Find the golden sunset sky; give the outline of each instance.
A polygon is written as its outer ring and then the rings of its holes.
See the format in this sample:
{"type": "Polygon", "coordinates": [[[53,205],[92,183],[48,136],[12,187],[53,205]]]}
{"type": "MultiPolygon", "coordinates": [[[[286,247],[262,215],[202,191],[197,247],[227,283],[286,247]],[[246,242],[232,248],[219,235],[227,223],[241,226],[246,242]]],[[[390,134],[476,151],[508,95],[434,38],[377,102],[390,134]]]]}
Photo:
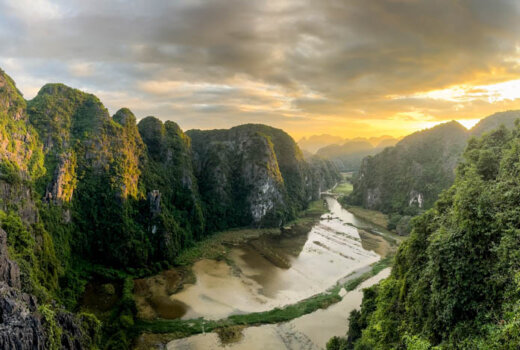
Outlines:
{"type": "Polygon", "coordinates": [[[113,114],[120,107],[129,107],[140,118],[150,115],[178,122],[183,129],[200,128],[223,128],[245,123],[263,123],[284,129],[296,138],[323,133],[345,137],[389,135],[400,136],[453,119],[469,127],[482,118],[495,112],[520,108],[520,1],[506,0],[413,0],[219,1],[184,0],[174,1],[101,1],[0,0],[0,67],[13,77],[26,98],[32,98],[44,83],[59,82],[96,94],[113,114]]]}

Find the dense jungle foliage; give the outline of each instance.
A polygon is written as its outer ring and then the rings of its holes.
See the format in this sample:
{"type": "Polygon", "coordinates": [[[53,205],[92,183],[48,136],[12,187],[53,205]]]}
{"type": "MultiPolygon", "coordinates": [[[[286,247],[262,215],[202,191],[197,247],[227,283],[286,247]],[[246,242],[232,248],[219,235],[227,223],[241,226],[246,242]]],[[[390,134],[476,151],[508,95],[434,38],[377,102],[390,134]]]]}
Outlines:
{"type": "Polygon", "coordinates": [[[471,138],[458,167],[454,185],[444,192],[432,208],[413,220],[413,229],[409,238],[400,246],[390,277],[378,284],[365,290],[361,310],[351,312],[348,338],[333,338],[328,345],[329,350],[348,349],[518,349],[520,345],[520,230],[520,213],[518,205],[520,198],[520,127],[512,131],[502,127],[479,138],[471,138]]]}

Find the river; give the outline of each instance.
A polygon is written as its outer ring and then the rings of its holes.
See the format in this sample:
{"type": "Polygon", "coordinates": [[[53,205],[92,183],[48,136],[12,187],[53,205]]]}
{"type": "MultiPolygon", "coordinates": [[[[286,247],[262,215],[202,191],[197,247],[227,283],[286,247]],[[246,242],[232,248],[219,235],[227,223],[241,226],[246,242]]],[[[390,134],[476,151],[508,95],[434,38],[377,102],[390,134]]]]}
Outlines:
{"type": "MultiPolygon", "coordinates": [[[[283,236],[274,238],[264,237],[232,248],[226,259],[221,261],[204,259],[195,263],[192,268],[196,281],[170,293],[163,287],[178,277],[173,273],[153,283],[147,282],[146,298],[137,298],[141,315],[187,319],[202,317],[209,320],[221,319],[230,315],[264,311],[294,303],[326,290],[339,281],[367,271],[371,265],[392,249],[391,244],[380,235],[389,233],[343,209],[335,198],[326,196],[329,213],[323,215],[318,223],[306,234],[283,236]]],[[[286,323],[245,328],[241,342],[226,346],[240,349],[289,348],[320,349],[331,335],[344,335],[349,310],[359,306],[362,293],[357,289],[346,294],[342,301],[324,310],[320,310],[286,323]]],[[[173,341],[168,344],[168,349],[217,349],[221,347],[216,333],[208,333],[173,341]]],[[[365,281],[363,285],[374,283],[388,272],[383,272],[369,280],[365,281]]]]}

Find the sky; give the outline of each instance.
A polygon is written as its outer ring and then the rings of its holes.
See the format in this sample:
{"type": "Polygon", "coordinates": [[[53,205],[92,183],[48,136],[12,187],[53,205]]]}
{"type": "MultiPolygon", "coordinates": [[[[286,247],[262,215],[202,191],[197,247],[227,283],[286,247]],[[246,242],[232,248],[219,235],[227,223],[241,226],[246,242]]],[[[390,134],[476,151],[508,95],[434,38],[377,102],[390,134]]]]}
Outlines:
{"type": "Polygon", "coordinates": [[[296,138],[323,133],[345,137],[388,135],[399,136],[449,120],[457,120],[467,127],[495,112],[520,108],[520,1],[516,0],[294,0],[221,0],[217,1],[185,0],[170,1],[148,0],[125,1],[91,0],[0,0],[0,67],[14,79],[27,100],[31,99],[45,83],[60,82],[97,95],[112,114],[122,107],[129,107],[139,119],[149,115],[176,122],[184,129],[225,128],[244,123],[263,123],[284,129],[296,138]]]}

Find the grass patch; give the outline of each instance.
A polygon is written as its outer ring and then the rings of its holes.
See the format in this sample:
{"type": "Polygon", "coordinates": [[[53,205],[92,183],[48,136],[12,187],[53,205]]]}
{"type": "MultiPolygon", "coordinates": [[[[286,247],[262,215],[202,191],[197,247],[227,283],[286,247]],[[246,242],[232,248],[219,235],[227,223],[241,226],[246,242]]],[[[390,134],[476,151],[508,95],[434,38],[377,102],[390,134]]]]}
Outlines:
{"type": "Polygon", "coordinates": [[[353,185],[349,182],[340,182],[332,191],[332,193],[338,194],[343,196],[346,195],[350,194],[353,190],[353,185]]]}
{"type": "Polygon", "coordinates": [[[348,281],[344,285],[345,291],[351,291],[358,287],[361,283],[370,278],[377,275],[384,269],[392,265],[393,261],[393,254],[386,257],[373,264],[371,270],[365,273],[358,277],[348,281]]]}
{"type": "MultiPolygon", "coordinates": [[[[182,251],[173,263],[178,266],[189,266],[202,259],[208,259],[221,260],[225,259],[229,251],[229,247],[240,244],[264,235],[279,235],[283,232],[277,227],[273,228],[237,228],[215,233],[201,241],[194,243],[194,245],[182,251]]],[[[300,232],[301,230],[310,229],[314,225],[321,215],[327,212],[327,208],[322,199],[311,202],[306,210],[302,211],[296,219],[288,223],[283,229],[286,231],[294,230],[300,232]]]]}
{"type": "Polygon", "coordinates": [[[367,209],[355,206],[347,206],[343,205],[346,209],[355,215],[363,219],[383,228],[387,229],[389,220],[388,215],[381,212],[367,209]]]}
{"type": "Polygon", "coordinates": [[[260,229],[246,228],[240,228],[238,229],[232,229],[216,233],[203,240],[196,243],[191,247],[182,251],[178,257],[174,261],[176,266],[188,266],[193,264],[197,261],[203,259],[209,259],[220,260],[225,259],[229,251],[229,246],[237,245],[246,241],[257,238],[265,234],[269,234],[273,235],[280,234],[280,228],[264,228],[260,229]]]}
{"type": "Polygon", "coordinates": [[[204,332],[209,332],[236,326],[248,326],[286,322],[317,310],[325,308],[341,300],[339,293],[340,287],[336,286],[328,292],[322,293],[301,301],[295,304],[289,305],[282,308],[276,308],[268,311],[238,315],[232,315],[225,319],[215,321],[211,320],[205,320],[201,318],[190,320],[168,320],[160,319],[151,321],[141,320],[137,321],[135,327],[135,331],[139,332],[154,333],[168,333],[176,336],[174,338],[181,338],[204,332]]]}
{"type": "Polygon", "coordinates": [[[217,328],[215,331],[219,337],[220,341],[222,345],[225,345],[238,342],[243,338],[243,332],[242,332],[245,327],[243,326],[229,326],[231,327],[217,328]]]}

